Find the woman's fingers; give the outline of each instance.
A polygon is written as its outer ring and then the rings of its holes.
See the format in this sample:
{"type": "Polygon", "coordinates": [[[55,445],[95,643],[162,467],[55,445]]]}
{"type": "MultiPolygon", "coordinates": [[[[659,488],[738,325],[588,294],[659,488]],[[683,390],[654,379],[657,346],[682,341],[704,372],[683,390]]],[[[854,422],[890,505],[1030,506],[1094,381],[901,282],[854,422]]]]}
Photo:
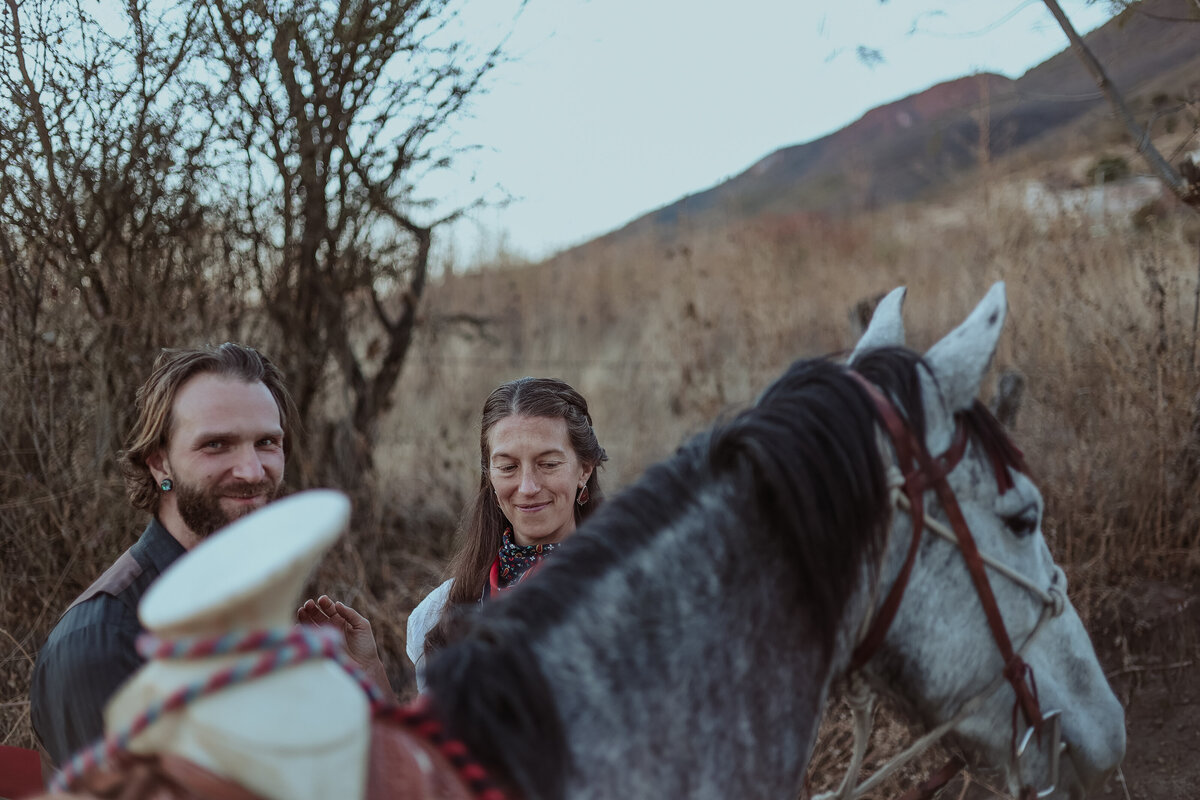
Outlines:
{"type": "Polygon", "coordinates": [[[356,630],[371,630],[371,624],[369,620],[360,614],[354,609],[340,602],[336,602],[330,612],[335,614],[343,620],[352,628],[356,630]]]}
{"type": "Polygon", "coordinates": [[[297,619],[301,624],[319,625],[329,624],[335,620],[325,609],[321,607],[319,600],[307,599],[299,608],[297,612],[297,619]]]}
{"type": "Polygon", "coordinates": [[[298,609],[297,618],[300,623],[314,625],[336,625],[349,635],[353,635],[361,641],[364,650],[368,645],[373,648],[375,643],[370,621],[351,607],[339,601],[334,601],[325,594],[315,599],[308,599],[298,609]]]}

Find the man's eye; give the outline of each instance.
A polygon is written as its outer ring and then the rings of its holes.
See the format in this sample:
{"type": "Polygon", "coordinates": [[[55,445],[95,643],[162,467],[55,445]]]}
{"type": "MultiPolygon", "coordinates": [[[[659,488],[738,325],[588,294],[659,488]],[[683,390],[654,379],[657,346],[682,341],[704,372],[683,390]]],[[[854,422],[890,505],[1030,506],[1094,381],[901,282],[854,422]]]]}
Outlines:
{"type": "Polygon", "coordinates": [[[212,450],[216,450],[221,449],[224,445],[224,443],[220,441],[210,441],[203,445],[204,449],[212,450]]]}
{"type": "Polygon", "coordinates": [[[269,437],[262,439],[258,442],[258,446],[263,447],[274,447],[279,445],[279,440],[273,437],[269,437]]]}

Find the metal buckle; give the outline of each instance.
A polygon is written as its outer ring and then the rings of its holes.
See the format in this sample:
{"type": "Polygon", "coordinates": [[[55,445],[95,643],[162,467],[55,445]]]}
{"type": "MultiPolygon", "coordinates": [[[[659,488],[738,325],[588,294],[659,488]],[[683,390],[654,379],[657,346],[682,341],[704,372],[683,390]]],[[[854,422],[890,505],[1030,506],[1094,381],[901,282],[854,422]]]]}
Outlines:
{"type": "MultiPolygon", "coordinates": [[[[1036,792],[1037,798],[1046,798],[1053,794],[1056,790],[1059,779],[1060,759],[1061,753],[1066,749],[1066,745],[1061,742],[1061,710],[1056,709],[1043,713],[1043,730],[1048,730],[1049,737],[1050,781],[1048,786],[1036,792]]],[[[1024,753],[1036,730],[1033,726],[1029,726],[1024,734],[1014,753],[1014,767],[1019,781],[1020,778],[1020,759],[1024,753]]]]}

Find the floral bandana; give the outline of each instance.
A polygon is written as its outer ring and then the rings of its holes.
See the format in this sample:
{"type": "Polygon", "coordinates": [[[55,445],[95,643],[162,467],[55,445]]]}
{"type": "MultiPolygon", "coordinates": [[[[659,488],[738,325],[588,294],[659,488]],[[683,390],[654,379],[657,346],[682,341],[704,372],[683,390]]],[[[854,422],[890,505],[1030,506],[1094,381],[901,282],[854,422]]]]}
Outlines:
{"type": "Polygon", "coordinates": [[[541,543],[530,545],[522,545],[515,542],[511,528],[506,528],[503,534],[503,541],[499,551],[499,567],[498,582],[499,588],[507,588],[518,582],[527,571],[542,560],[542,558],[558,547],[562,543],[541,543]]]}

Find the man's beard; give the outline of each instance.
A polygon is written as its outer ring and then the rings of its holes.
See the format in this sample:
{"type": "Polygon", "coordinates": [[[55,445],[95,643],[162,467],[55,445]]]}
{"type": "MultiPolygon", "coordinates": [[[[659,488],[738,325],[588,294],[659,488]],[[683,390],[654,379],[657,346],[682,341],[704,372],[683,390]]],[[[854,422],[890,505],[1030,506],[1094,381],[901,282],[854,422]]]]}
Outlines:
{"type": "Polygon", "coordinates": [[[183,520],[194,534],[200,538],[205,538],[214,532],[257,509],[250,507],[240,508],[231,514],[223,509],[220,502],[223,496],[248,497],[262,495],[269,502],[277,497],[280,487],[267,481],[255,484],[238,484],[234,487],[228,485],[211,490],[176,483],[175,487],[177,507],[183,520]]]}

